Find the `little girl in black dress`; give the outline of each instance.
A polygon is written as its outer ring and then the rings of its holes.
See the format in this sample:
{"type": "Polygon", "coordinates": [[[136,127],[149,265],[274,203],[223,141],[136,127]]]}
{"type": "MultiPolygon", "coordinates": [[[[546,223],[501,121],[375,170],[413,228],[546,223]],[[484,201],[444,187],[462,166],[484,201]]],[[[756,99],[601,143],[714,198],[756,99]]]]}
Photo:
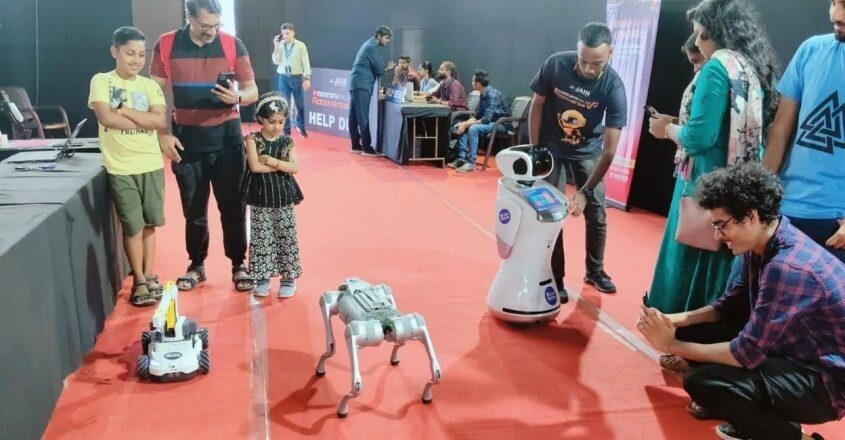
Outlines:
{"type": "Polygon", "coordinates": [[[243,187],[245,203],[251,206],[250,217],[249,272],[255,282],[253,291],[256,298],[269,295],[270,278],[277,276],[281,278],[278,297],[285,298],[293,296],[296,289],[295,279],[299,277],[302,271],[300,263],[294,208],[304,197],[293,175],[298,171],[298,165],[291,137],[283,135],[283,127],[288,114],[288,104],[277,92],[263,94],[256,107],[256,118],[261,125],[261,130],[245,137],[245,144],[248,169],[245,173],[243,187]]]}

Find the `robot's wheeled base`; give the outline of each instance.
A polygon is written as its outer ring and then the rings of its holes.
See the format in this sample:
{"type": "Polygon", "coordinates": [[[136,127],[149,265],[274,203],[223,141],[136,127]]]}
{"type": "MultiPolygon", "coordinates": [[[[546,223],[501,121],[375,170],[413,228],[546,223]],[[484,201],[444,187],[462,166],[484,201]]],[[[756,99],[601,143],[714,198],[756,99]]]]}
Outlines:
{"type": "Polygon", "coordinates": [[[441,381],[442,374],[425,321],[421,315],[415,313],[403,315],[398,311],[390,288],[384,284],[373,286],[362,280],[350,277],[335,291],[327,291],[321,296],[320,303],[326,330],[326,351],[322,356],[316,367],[316,376],[324,377],[326,360],[335,353],[335,344],[331,324],[331,316],[338,314],[346,326],[345,333],[352,371],[352,387],[338,405],[337,414],[339,418],[345,418],[349,411],[348,402],[360,394],[362,385],[357,352],[359,348],[378,345],[385,340],[395,343],[389,363],[394,366],[399,365],[398,349],[408,340],[418,340],[425,345],[430,361],[432,376],[425,386],[421,398],[424,404],[429,404],[433,399],[431,387],[441,381]]]}

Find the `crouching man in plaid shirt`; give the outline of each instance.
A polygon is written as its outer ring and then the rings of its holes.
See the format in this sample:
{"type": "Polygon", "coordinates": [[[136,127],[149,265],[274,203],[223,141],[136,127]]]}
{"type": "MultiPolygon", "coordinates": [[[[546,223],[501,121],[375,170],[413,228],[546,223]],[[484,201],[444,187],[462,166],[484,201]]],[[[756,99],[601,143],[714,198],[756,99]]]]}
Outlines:
{"type": "Polygon", "coordinates": [[[845,265],[793,226],[779,213],[783,191],[776,177],[758,164],[743,164],[717,170],[700,178],[697,197],[700,205],[708,210],[716,235],[737,255],[742,255],[742,277],[730,285],[726,293],[712,304],[693,311],[665,315],[655,309],[642,309],[636,327],[656,349],[672,354],[675,359],[661,359],[661,366],[686,372],[683,386],[694,401],[686,407],[695,417],[720,419],[728,422],[717,427],[717,436],[726,439],[821,439],[819,434],[803,434],[800,424],[818,424],[842,418],[845,414],[845,265]]]}

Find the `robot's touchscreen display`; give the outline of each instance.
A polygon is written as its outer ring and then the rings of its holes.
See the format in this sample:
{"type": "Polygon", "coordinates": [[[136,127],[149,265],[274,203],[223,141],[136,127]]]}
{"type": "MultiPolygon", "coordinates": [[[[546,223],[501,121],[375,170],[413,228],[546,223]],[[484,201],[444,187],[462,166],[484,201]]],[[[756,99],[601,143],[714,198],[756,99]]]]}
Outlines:
{"type": "Polygon", "coordinates": [[[523,190],[523,194],[529,202],[537,211],[542,212],[548,211],[562,206],[561,202],[547,187],[540,187],[538,188],[534,188],[523,190]]]}

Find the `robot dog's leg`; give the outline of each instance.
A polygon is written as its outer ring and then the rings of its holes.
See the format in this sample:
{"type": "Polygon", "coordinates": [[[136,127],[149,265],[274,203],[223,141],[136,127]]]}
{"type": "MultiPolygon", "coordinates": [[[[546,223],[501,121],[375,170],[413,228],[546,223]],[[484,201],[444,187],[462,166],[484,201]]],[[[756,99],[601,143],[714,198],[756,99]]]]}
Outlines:
{"type": "Polygon", "coordinates": [[[373,321],[353,321],[348,324],[345,331],[350,359],[350,365],[352,372],[352,387],[349,393],[344,396],[338,406],[337,413],[339,418],[345,418],[348,414],[348,404],[349,400],[356,397],[360,394],[362,387],[362,382],[357,353],[358,347],[374,346],[378,345],[383,341],[384,337],[380,321],[371,320],[373,321]]]}
{"type": "Polygon", "coordinates": [[[425,346],[428,355],[430,359],[430,366],[432,374],[432,378],[427,382],[422,395],[422,399],[424,403],[430,403],[433,399],[431,390],[433,385],[440,382],[442,375],[441,369],[434,350],[433,343],[427,330],[427,326],[423,317],[415,312],[407,315],[391,318],[394,330],[388,339],[400,344],[407,340],[415,339],[421,341],[425,346]]]}
{"type": "Polygon", "coordinates": [[[332,292],[325,292],[320,299],[320,304],[326,332],[326,351],[321,357],[316,368],[316,376],[323,376],[325,373],[325,364],[328,358],[334,355],[335,349],[335,341],[333,337],[331,322],[331,316],[336,315],[338,310],[338,301],[341,293],[334,291],[332,292]]]}
{"type": "Polygon", "coordinates": [[[398,365],[400,362],[399,356],[398,355],[398,351],[400,347],[404,345],[404,343],[396,343],[393,348],[390,360],[390,364],[394,366],[398,365]]]}

